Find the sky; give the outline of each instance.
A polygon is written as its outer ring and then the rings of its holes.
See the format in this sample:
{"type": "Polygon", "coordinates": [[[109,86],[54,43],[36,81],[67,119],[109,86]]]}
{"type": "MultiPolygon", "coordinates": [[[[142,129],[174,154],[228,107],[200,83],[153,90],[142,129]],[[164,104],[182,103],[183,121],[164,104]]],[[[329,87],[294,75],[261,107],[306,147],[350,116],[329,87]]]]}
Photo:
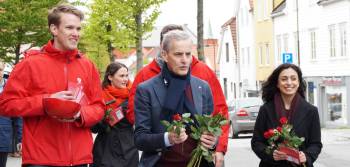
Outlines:
{"type": "MultiPolygon", "coordinates": [[[[162,26],[173,23],[174,24],[188,24],[189,28],[196,34],[197,18],[197,0],[168,0],[162,4],[161,3],[160,9],[161,13],[158,18],[156,22],[156,26],[162,26]]],[[[208,29],[209,19],[211,24],[213,34],[215,38],[219,38],[221,27],[224,23],[234,16],[234,15],[238,0],[203,0],[204,4],[204,20],[203,18],[204,24],[204,34],[206,35],[208,29]]]]}
{"type": "MultiPolygon", "coordinates": [[[[168,24],[188,24],[188,26],[195,34],[197,30],[197,0],[167,0],[160,5],[160,9],[161,13],[156,21],[155,26],[164,26],[168,24]]],[[[203,0],[204,10],[204,15],[203,19],[204,23],[204,36],[208,35],[207,34],[209,22],[209,20],[212,28],[213,36],[218,39],[220,35],[221,26],[232,17],[234,16],[238,3],[238,2],[242,0],[203,0]]],[[[77,7],[85,12],[89,10],[84,7],[79,6],[77,7]]],[[[91,3],[93,0],[82,0],[80,1],[91,3]]],[[[73,1],[75,0],[68,0],[73,1]]]]}

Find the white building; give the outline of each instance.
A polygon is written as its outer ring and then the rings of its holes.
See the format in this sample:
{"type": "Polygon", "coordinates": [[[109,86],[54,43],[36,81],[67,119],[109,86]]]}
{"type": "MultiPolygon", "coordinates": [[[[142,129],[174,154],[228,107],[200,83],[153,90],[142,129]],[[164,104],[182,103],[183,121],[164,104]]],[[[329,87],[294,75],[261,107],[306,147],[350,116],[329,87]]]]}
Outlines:
{"type": "Polygon", "coordinates": [[[239,86],[235,83],[238,81],[238,75],[236,74],[238,70],[237,65],[237,54],[236,56],[237,50],[236,25],[236,19],[237,18],[233,17],[227,21],[222,27],[220,34],[219,44],[218,59],[219,64],[220,68],[218,77],[223,90],[225,96],[228,101],[235,99],[239,93],[237,87],[239,86]]]}
{"type": "Polygon", "coordinates": [[[308,87],[307,100],[319,107],[321,124],[327,127],[350,125],[350,62],[349,51],[350,13],[350,0],[299,0],[298,10],[299,14],[300,46],[300,64],[308,87]]]}
{"type": "Polygon", "coordinates": [[[275,45],[274,44],[275,66],[277,66],[283,63],[283,55],[289,56],[291,55],[290,63],[298,65],[298,58],[297,54],[298,50],[298,34],[297,23],[296,0],[288,0],[284,1],[272,11],[271,16],[273,20],[274,37],[274,41],[275,45]]]}
{"type": "Polygon", "coordinates": [[[241,93],[237,96],[242,97],[254,97],[258,96],[257,84],[256,79],[255,51],[254,46],[254,33],[253,27],[254,29],[253,5],[253,1],[249,0],[240,0],[236,23],[237,23],[237,27],[238,51],[237,49],[238,60],[236,65],[238,70],[235,74],[237,75],[237,79],[235,82],[239,89],[238,92],[241,93]]]}

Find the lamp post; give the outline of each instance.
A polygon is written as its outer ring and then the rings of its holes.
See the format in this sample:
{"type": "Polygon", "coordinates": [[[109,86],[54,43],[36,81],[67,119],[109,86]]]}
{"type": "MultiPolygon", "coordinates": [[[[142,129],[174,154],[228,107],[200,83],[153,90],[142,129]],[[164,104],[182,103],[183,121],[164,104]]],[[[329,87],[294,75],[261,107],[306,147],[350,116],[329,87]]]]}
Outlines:
{"type": "Polygon", "coordinates": [[[299,13],[298,0],[296,0],[296,20],[297,28],[296,26],[297,30],[297,52],[298,66],[300,66],[300,47],[299,32],[299,13]]]}

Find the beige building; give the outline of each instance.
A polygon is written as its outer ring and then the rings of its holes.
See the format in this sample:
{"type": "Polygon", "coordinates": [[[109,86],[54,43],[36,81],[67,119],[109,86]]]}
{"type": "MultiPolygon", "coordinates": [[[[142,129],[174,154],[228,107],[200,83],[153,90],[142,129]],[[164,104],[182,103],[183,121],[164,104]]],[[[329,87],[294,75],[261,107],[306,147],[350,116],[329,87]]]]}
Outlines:
{"type": "Polygon", "coordinates": [[[256,72],[256,79],[258,83],[258,87],[260,88],[262,82],[266,80],[274,68],[274,63],[273,40],[273,24],[272,20],[270,16],[273,9],[274,4],[274,0],[254,0],[254,25],[255,41],[254,46],[255,50],[256,72]]]}

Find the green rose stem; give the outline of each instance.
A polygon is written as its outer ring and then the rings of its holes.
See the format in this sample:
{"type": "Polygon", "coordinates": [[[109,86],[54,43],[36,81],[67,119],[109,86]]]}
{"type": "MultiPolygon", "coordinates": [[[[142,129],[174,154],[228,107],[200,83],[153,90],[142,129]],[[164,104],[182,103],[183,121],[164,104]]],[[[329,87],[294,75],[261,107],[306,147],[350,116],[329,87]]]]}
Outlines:
{"type": "Polygon", "coordinates": [[[214,116],[208,115],[195,115],[195,117],[198,123],[198,127],[191,126],[191,132],[192,130],[191,136],[193,139],[198,140],[198,142],[197,146],[192,152],[192,157],[190,161],[187,166],[188,167],[199,167],[203,157],[208,163],[213,161],[212,153],[213,155],[214,150],[209,150],[203,146],[201,144],[200,138],[202,134],[207,133],[213,134],[213,135],[217,137],[221,135],[222,131],[221,130],[221,126],[222,126],[228,123],[228,122],[225,117],[224,117],[220,114],[218,114],[214,116]]]}

